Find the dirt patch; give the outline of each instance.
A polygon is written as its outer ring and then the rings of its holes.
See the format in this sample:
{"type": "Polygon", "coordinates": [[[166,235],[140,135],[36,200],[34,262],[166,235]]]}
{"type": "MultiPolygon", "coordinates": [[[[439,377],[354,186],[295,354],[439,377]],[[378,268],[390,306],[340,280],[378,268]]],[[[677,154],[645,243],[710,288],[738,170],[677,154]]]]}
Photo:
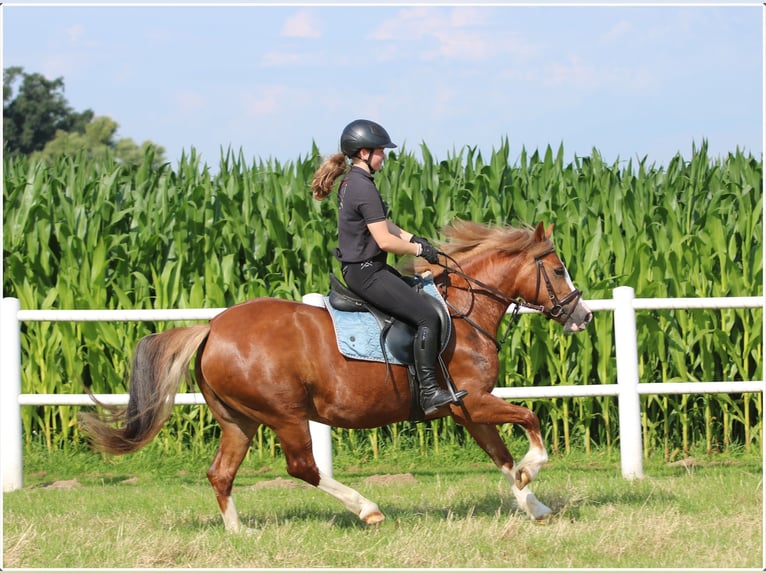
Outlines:
{"type": "Polygon", "coordinates": [[[738,466],[742,464],[735,461],[704,461],[696,459],[692,457],[687,457],[677,461],[667,463],[667,466],[674,467],[681,467],[685,468],[717,466],[738,466]]]}
{"type": "Polygon", "coordinates": [[[47,489],[58,489],[67,490],[81,487],[82,486],[77,479],[72,479],[70,480],[62,480],[46,483],[42,483],[37,487],[47,489]]]}
{"type": "Polygon", "coordinates": [[[280,477],[274,478],[276,479],[257,482],[251,486],[252,489],[270,488],[295,488],[299,486],[299,485],[296,481],[280,477]]]}
{"type": "Polygon", "coordinates": [[[386,486],[390,485],[413,484],[417,483],[417,481],[411,473],[404,473],[400,474],[372,475],[364,480],[365,484],[374,485],[381,485],[386,486]]]}

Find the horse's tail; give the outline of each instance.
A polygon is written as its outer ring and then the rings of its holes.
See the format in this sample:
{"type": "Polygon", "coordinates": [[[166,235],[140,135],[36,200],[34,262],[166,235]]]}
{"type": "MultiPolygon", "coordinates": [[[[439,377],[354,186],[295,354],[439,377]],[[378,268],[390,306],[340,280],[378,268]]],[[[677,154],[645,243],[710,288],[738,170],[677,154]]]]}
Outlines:
{"type": "Polygon", "coordinates": [[[208,324],[176,328],[160,333],[149,335],[141,339],[135,349],[130,377],[129,397],[127,409],[106,405],[95,398],[89,388],[88,393],[97,405],[106,410],[105,414],[82,413],[80,417],[85,432],[96,450],[111,454],[126,454],[135,451],[144,446],[154,438],[170,416],[178,387],[182,378],[192,379],[189,364],[192,357],[208,335],[210,328],[208,324]]]}

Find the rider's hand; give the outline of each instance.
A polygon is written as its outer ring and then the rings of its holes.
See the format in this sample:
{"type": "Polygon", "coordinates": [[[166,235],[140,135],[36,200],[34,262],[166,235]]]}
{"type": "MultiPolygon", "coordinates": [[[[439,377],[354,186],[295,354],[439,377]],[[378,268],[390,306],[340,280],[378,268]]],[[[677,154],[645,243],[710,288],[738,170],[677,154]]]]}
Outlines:
{"type": "Polygon", "coordinates": [[[409,242],[419,244],[421,248],[418,255],[422,257],[431,264],[435,264],[438,263],[438,253],[435,247],[425,239],[417,236],[413,235],[409,242]]]}

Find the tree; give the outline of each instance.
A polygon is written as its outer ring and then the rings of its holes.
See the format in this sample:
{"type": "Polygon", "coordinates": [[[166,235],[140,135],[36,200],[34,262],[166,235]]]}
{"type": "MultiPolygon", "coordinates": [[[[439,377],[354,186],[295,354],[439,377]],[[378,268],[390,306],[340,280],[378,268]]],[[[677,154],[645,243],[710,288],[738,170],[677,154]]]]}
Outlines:
{"type": "Polygon", "coordinates": [[[119,124],[107,116],[96,116],[91,109],[78,113],[71,108],[64,96],[64,81],[61,77],[50,81],[40,74],[25,74],[22,67],[11,67],[4,70],[3,81],[3,108],[4,152],[9,155],[31,155],[51,162],[60,156],[82,152],[89,157],[101,159],[110,153],[119,161],[131,164],[139,164],[143,162],[147,148],[153,148],[153,164],[163,163],[164,148],[146,140],[140,147],[130,138],[114,139],[119,124]],[[20,86],[14,98],[14,85],[20,82],[20,86]]]}
{"type": "Polygon", "coordinates": [[[94,113],[90,108],[78,114],[69,105],[63,94],[64,88],[63,78],[49,80],[40,74],[25,74],[22,67],[11,67],[4,70],[3,93],[3,111],[4,149],[5,153],[27,155],[43,149],[46,143],[52,139],[58,130],[69,132],[84,132],[85,125],[93,119],[94,113]],[[14,97],[13,85],[21,78],[21,82],[18,92],[14,97]]]}
{"type": "Polygon", "coordinates": [[[163,162],[164,148],[146,140],[140,147],[130,138],[123,138],[115,141],[115,136],[118,126],[117,122],[106,116],[97,116],[85,126],[83,133],[75,132],[57,131],[55,137],[45,145],[42,151],[33,153],[32,156],[51,162],[63,155],[74,155],[81,152],[87,157],[94,159],[103,159],[109,155],[124,163],[138,165],[143,162],[147,148],[154,148],[153,164],[158,165],[163,162]]]}

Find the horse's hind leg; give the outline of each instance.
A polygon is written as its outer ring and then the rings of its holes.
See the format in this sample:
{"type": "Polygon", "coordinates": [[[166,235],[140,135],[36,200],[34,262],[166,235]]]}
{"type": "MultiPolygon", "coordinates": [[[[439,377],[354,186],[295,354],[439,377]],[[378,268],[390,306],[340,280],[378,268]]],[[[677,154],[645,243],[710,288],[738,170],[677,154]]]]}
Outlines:
{"type": "Polygon", "coordinates": [[[287,463],[287,470],[290,475],[304,481],[333,496],[342,502],[346,508],[366,523],[371,524],[383,521],[385,517],[379,509],[378,505],[364,497],[355,490],[337,481],[320,471],[317,466],[313,455],[311,438],[307,421],[300,421],[274,429],[280,441],[287,463]]]}
{"type": "Polygon", "coordinates": [[[226,530],[236,532],[241,530],[241,523],[231,493],[234,479],[251,443],[254,434],[258,427],[257,423],[247,424],[238,424],[234,422],[218,420],[223,430],[218,450],[212,463],[207,472],[207,477],[214,490],[226,530]]]}
{"type": "Polygon", "coordinates": [[[356,515],[367,524],[375,524],[382,521],[386,518],[379,509],[378,505],[362,496],[355,490],[341,483],[326,475],[320,471],[317,488],[339,499],[350,511],[356,515]]]}
{"type": "Polygon", "coordinates": [[[540,468],[547,460],[547,453],[542,444],[542,440],[534,441],[530,436],[531,448],[519,464],[515,468],[513,458],[494,424],[479,424],[467,422],[464,425],[479,445],[491,458],[509,481],[518,505],[533,520],[544,520],[552,514],[552,510],[536,498],[529,488],[529,483],[536,475],[540,468]]]}

